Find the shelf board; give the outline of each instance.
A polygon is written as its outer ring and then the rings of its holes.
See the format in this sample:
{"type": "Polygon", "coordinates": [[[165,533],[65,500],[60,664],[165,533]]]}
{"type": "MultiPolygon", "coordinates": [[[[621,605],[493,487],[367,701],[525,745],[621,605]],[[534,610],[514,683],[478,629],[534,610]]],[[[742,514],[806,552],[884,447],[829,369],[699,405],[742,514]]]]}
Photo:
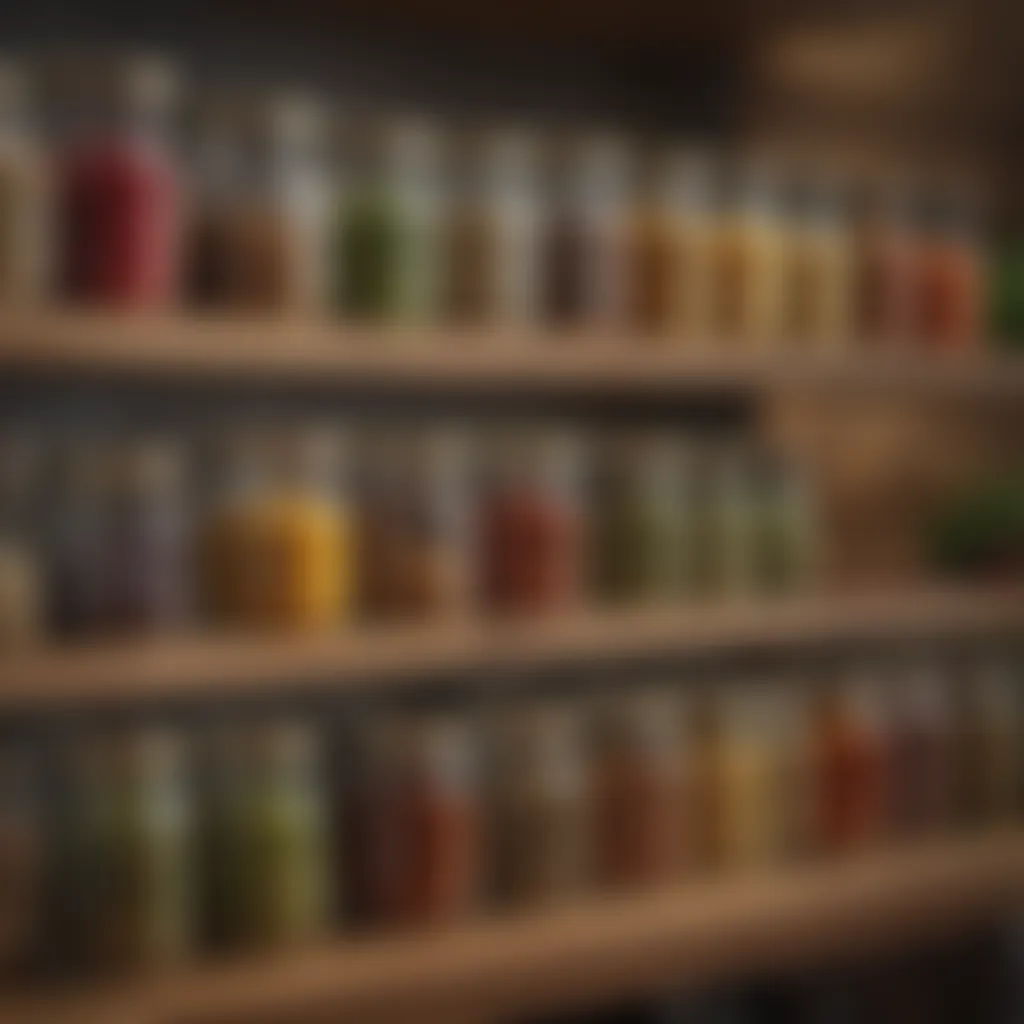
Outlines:
{"type": "Polygon", "coordinates": [[[121,316],[74,313],[8,313],[0,316],[0,371],[205,384],[381,388],[446,393],[455,390],[568,394],[689,394],[801,389],[1017,397],[1024,395],[1024,361],[991,353],[957,357],[869,352],[806,354],[792,351],[769,354],[724,344],[678,344],[630,335],[536,334],[464,329],[390,329],[288,320],[121,316]]]}
{"type": "Polygon", "coordinates": [[[726,982],[758,971],[817,965],[834,957],[869,952],[995,920],[1024,902],[1024,835],[1015,831],[984,838],[950,840],[843,862],[613,898],[555,912],[492,920],[430,935],[352,940],[283,960],[193,968],[161,980],[131,983],[85,993],[50,993],[0,1005],[0,1018],[25,1024],[253,1024],[289,1019],[360,1020],[377,1024],[433,1020],[494,1021],[521,1014],[568,1009],[671,987],[689,987],[726,982]]]}
{"type": "Polygon", "coordinates": [[[435,679],[450,673],[561,664],[585,660],[726,651],[872,639],[961,636],[1024,630],[1024,590],[919,589],[849,596],[821,594],[770,602],[615,613],[591,613],[534,621],[367,628],[313,637],[210,636],[114,642],[9,653],[0,660],[0,709],[40,708],[95,703],[274,692],[297,686],[341,688],[372,683],[375,687],[435,679]]]}

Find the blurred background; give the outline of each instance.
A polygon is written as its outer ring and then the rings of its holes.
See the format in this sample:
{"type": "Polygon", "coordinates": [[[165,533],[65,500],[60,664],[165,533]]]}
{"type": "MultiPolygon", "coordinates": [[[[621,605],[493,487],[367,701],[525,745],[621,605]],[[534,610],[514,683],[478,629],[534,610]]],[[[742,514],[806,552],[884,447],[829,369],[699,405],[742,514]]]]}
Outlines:
{"type": "Polygon", "coordinates": [[[144,4],[8,0],[0,23],[0,1021],[146,1024],[339,1020],[516,1024],[537,1021],[1012,1023],[1024,1019],[1018,906],[1024,896],[1024,226],[1020,195],[1024,20],[1011,3],[723,1],[707,10],[652,0],[475,5],[462,0],[157,0],[144,4]]]}

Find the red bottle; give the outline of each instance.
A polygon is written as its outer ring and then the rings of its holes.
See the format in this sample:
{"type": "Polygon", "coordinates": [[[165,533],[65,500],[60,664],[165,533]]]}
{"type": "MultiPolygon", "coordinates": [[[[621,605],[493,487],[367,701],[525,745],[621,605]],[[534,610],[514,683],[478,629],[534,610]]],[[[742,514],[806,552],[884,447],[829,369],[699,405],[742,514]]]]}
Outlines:
{"type": "Polygon", "coordinates": [[[73,302],[123,308],[151,308],[169,304],[176,290],[180,201],[177,175],[166,144],[165,123],[173,95],[173,78],[161,65],[128,59],[109,63],[76,67],[67,80],[76,91],[63,102],[68,116],[65,137],[58,151],[59,237],[62,294],[73,302]]]}

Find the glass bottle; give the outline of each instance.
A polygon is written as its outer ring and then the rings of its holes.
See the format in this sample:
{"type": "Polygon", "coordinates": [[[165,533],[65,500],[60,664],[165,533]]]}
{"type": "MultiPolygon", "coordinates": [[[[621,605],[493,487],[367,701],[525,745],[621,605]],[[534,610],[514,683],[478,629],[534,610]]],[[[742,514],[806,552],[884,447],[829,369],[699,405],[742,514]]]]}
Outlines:
{"type": "Polygon", "coordinates": [[[479,800],[477,755],[468,723],[454,713],[432,712],[400,712],[368,724],[363,733],[362,780],[356,800],[355,829],[359,842],[353,860],[364,918],[382,927],[439,925],[461,919],[474,912],[481,891],[483,826],[479,800]]]}
{"type": "Polygon", "coordinates": [[[334,261],[335,303],[345,315],[381,321],[428,321],[437,314],[441,301],[440,290],[442,198],[438,179],[440,148],[436,134],[429,124],[410,118],[394,118],[352,127],[346,136],[340,174],[342,198],[337,222],[334,261]]]}
{"type": "Polygon", "coordinates": [[[31,123],[31,97],[29,84],[20,68],[12,64],[0,65],[0,306],[31,305],[47,298],[52,282],[53,195],[50,169],[40,142],[38,126],[31,123]]]}
{"type": "Polygon", "coordinates": [[[284,719],[223,726],[210,737],[204,820],[205,885],[212,935],[218,944],[232,948],[299,948],[325,935],[333,899],[320,745],[316,733],[301,720],[284,719]]]}
{"type": "Polygon", "coordinates": [[[686,857],[686,782],[682,749],[683,736],[677,703],[670,694],[657,691],[632,695],[613,702],[598,716],[592,769],[595,875],[599,884],[612,888],[631,887],[663,882],[682,872],[686,857]]]}
{"type": "Polygon", "coordinates": [[[360,605],[369,616],[384,618],[441,619],[468,614],[472,605],[474,588],[467,439],[449,429],[425,427],[421,429],[398,430],[368,440],[359,505],[360,605]]]}
{"type": "Polygon", "coordinates": [[[608,327],[622,323],[627,314],[629,208],[627,203],[630,174],[628,152],[621,142],[609,136],[593,135],[561,140],[549,151],[545,226],[541,252],[545,318],[556,327],[608,327]]]}
{"type": "Polygon", "coordinates": [[[453,196],[447,206],[444,261],[444,302],[446,313],[457,322],[503,325],[527,325],[537,320],[539,300],[538,261],[540,214],[535,146],[528,135],[510,129],[470,133],[451,148],[453,196]]]}
{"type": "Polygon", "coordinates": [[[45,630],[45,569],[43,549],[43,533],[38,522],[42,512],[40,486],[40,454],[38,445],[28,436],[12,435],[0,438],[0,649],[21,647],[38,642],[45,630]]]}
{"type": "Polygon", "coordinates": [[[693,151],[673,150],[652,153],[642,166],[636,207],[631,230],[629,300],[633,320],[640,328],[656,335],[694,342],[706,336],[710,325],[710,282],[713,267],[711,173],[707,161],[693,151]]]}
{"type": "Polygon", "coordinates": [[[172,733],[152,726],[93,735],[78,741],[72,752],[74,798],[73,859],[77,882],[75,903],[81,947],[86,964],[103,969],[130,969],[168,967],[188,957],[195,937],[193,821],[185,784],[182,742],[172,733]]]}
{"type": "Polygon", "coordinates": [[[820,172],[808,172],[798,178],[790,192],[784,259],[784,337],[804,350],[834,351],[848,342],[853,331],[853,255],[852,238],[838,185],[820,172]]]}
{"type": "Polygon", "coordinates": [[[328,238],[325,226],[329,207],[322,155],[321,120],[314,105],[295,95],[229,95],[207,100],[194,119],[192,154],[196,193],[188,240],[188,289],[191,300],[200,305],[268,313],[313,313],[324,306],[328,238]]]}
{"type": "Polygon", "coordinates": [[[107,527],[111,545],[105,560],[108,596],[107,619],[111,628],[134,633],[179,629],[185,622],[190,602],[189,526],[187,520],[184,453],[171,442],[132,442],[122,446],[112,461],[107,527]]]}
{"type": "Polygon", "coordinates": [[[584,891],[590,872],[589,792],[584,745],[584,731],[579,710],[549,702],[536,702],[523,707],[507,709],[494,730],[493,839],[497,859],[496,884],[499,899],[514,905],[561,903],[584,891]]]}
{"type": "Polygon", "coordinates": [[[482,597],[487,607],[498,613],[533,614],[570,609],[582,602],[585,574],[580,452],[570,435],[541,427],[510,432],[500,438],[492,453],[491,463],[480,504],[478,529],[482,597]]]}
{"type": "Polygon", "coordinates": [[[609,439],[600,459],[591,520],[593,537],[590,564],[596,568],[598,593],[613,603],[665,602],[679,593],[684,570],[685,514],[681,509],[683,495],[680,483],[681,462],[679,449],[669,438],[654,436],[616,436],[609,439]]]}
{"type": "Polygon", "coordinates": [[[63,295],[74,302],[121,307],[166,307],[175,297],[178,281],[182,204],[177,170],[170,153],[167,122],[175,92],[175,78],[167,67],[151,60],[127,56],[106,61],[75,61],[58,70],[57,83],[64,122],[57,167],[59,257],[63,295]]]}
{"type": "Polygon", "coordinates": [[[765,161],[752,160],[734,171],[725,191],[725,201],[716,232],[716,258],[712,291],[715,297],[715,328],[721,339],[754,350],[770,349],[779,343],[783,327],[784,226],[780,217],[778,187],[775,174],[765,161]]]}

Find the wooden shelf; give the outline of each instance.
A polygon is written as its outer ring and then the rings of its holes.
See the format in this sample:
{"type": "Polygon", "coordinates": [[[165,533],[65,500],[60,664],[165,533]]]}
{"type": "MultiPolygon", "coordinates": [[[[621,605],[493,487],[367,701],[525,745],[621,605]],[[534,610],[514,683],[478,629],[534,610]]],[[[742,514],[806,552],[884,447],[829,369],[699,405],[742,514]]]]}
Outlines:
{"type": "Polygon", "coordinates": [[[759,354],[723,344],[673,344],[641,337],[534,335],[452,329],[415,331],[290,321],[168,318],[42,313],[0,316],[0,371],[207,384],[259,384],[328,387],[369,387],[440,392],[456,390],[569,394],[691,394],[789,389],[884,390],[937,395],[1024,396],[1024,361],[985,353],[974,357],[887,356],[874,352],[810,355],[798,353],[759,354]]]}
{"type": "Polygon", "coordinates": [[[566,663],[589,659],[727,651],[873,639],[958,636],[1024,630],[1024,590],[950,590],[933,588],[854,596],[824,595],[713,608],[682,608],[623,613],[593,613],[535,622],[375,628],[310,638],[204,637],[124,642],[10,653],[0,661],[0,707],[11,709],[94,703],[270,692],[296,687],[384,686],[414,679],[428,682],[446,674],[566,663]]]}
{"type": "Polygon", "coordinates": [[[1024,903],[1024,835],[1014,832],[982,839],[952,840],[922,848],[882,853],[868,859],[703,884],[694,883],[647,895],[625,896],[547,914],[488,921],[442,933],[405,938],[352,940],[290,959],[190,969],[174,977],[82,993],[53,993],[0,1004],[0,1019],[20,1024],[247,1024],[311,1019],[374,1022],[503,1020],[510,1015],[569,1008],[671,987],[721,983],[756,971],[817,964],[834,957],[884,948],[999,918],[1024,903]]]}

